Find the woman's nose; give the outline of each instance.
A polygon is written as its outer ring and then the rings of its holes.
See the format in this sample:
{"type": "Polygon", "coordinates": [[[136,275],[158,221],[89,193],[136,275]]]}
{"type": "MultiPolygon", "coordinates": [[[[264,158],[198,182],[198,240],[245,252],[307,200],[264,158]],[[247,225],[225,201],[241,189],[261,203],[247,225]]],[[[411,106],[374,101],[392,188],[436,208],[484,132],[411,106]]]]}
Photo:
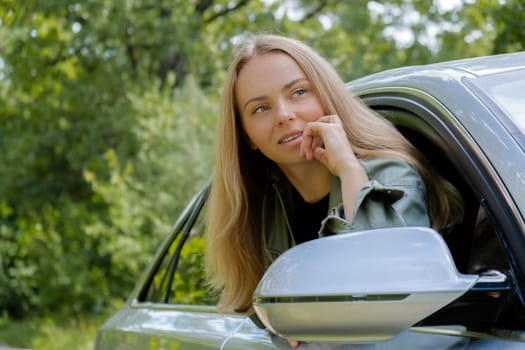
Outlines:
{"type": "Polygon", "coordinates": [[[295,119],[295,115],[293,112],[285,102],[280,102],[277,106],[276,116],[276,120],[279,125],[280,125],[287,122],[288,121],[295,119]]]}

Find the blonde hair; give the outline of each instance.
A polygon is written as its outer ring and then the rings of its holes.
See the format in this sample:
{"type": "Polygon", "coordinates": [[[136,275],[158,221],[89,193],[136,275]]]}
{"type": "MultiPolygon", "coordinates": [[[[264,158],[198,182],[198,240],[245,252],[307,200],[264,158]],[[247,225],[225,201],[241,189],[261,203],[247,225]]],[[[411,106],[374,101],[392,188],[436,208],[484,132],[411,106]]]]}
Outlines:
{"type": "Polygon", "coordinates": [[[209,220],[206,254],[206,268],[211,286],[221,293],[219,308],[223,311],[246,312],[251,306],[252,294],[264,271],[261,224],[260,219],[262,197],[265,185],[265,174],[271,162],[258,151],[251,150],[244,135],[236,106],[235,86],[239,72],[251,58],[270,52],[282,52],[295,60],[314,87],[327,113],[339,115],[349,140],[358,158],[388,157],[404,160],[416,168],[427,185],[427,199],[431,223],[434,228],[442,231],[461,221],[463,210],[461,196],[451,184],[431,170],[424,158],[402,135],[391,123],[378,115],[350,93],[333,67],[310,47],[294,39],[271,35],[259,35],[251,38],[236,55],[228,71],[223,93],[216,150],[215,171],[210,197],[209,220]]]}

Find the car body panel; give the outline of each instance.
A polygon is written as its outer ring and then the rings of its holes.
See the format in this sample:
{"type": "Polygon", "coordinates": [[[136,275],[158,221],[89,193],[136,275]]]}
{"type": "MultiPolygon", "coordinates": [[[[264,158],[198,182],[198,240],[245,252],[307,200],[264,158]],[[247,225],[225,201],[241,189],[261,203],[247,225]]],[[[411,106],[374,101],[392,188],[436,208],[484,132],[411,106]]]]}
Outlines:
{"type": "Polygon", "coordinates": [[[191,308],[186,307],[150,305],[133,303],[124,307],[107,322],[100,329],[97,349],[196,349],[219,349],[229,336],[236,333],[237,329],[250,319],[246,317],[237,315],[227,315],[214,312],[207,308],[201,310],[197,307],[191,308]]]}

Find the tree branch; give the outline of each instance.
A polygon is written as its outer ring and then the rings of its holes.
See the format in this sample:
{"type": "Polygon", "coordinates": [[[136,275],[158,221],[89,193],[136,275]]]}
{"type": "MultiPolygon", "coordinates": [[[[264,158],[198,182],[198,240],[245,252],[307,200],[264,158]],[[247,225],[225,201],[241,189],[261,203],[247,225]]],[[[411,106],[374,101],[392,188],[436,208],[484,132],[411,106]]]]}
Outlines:
{"type": "Polygon", "coordinates": [[[231,12],[233,12],[246,5],[249,1],[250,0],[240,0],[236,5],[232,7],[228,7],[214,14],[209,18],[205,20],[205,23],[209,23],[231,12]]]}
{"type": "Polygon", "coordinates": [[[197,13],[202,14],[213,4],[213,0],[199,0],[195,6],[195,10],[197,13]]]}
{"type": "Polygon", "coordinates": [[[301,23],[316,16],[320,13],[321,13],[328,3],[328,1],[327,0],[323,0],[316,6],[306,13],[300,21],[301,23]]]}

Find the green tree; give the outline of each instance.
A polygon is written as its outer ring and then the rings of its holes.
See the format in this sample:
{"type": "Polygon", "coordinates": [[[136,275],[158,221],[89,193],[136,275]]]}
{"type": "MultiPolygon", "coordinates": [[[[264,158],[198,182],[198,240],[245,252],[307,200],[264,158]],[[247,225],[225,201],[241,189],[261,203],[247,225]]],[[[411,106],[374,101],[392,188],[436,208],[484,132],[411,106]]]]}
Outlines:
{"type": "Polygon", "coordinates": [[[257,0],[114,0],[75,0],[25,1],[4,0],[0,6],[0,309],[19,316],[32,312],[99,310],[109,299],[126,297],[141,270],[189,197],[210,175],[216,119],[222,79],[232,53],[242,38],[250,33],[263,32],[287,35],[306,41],[332,62],[346,80],[391,67],[500,52],[524,50],[524,4],[519,0],[480,0],[444,10],[434,1],[298,0],[277,1],[257,0]]]}
{"type": "MultiPolygon", "coordinates": [[[[96,310],[113,297],[126,294],[174,217],[194,188],[209,175],[210,126],[216,113],[215,92],[204,93],[190,79],[174,93],[159,89],[160,79],[157,68],[151,67],[155,59],[161,57],[162,47],[141,56],[130,56],[127,30],[126,3],[100,2],[27,2],[24,7],[8,6],[1,8],[2,59],[5,63],[2,71],[0,105],[4,106],[0,112],[1,175],[0,192],[1,196],[0,229],[1,238],[0,307],[15,315],[21,315],[30,310],[50,310],[62,305],[66,311],[96,310]],[[64,293],[68,295],[69,303],[63,304],[64,293]],[[170,145],[174,148],[163,154],[170,145]]],[[[168,73],[164,79],[175,81],[168,73]]]]}

